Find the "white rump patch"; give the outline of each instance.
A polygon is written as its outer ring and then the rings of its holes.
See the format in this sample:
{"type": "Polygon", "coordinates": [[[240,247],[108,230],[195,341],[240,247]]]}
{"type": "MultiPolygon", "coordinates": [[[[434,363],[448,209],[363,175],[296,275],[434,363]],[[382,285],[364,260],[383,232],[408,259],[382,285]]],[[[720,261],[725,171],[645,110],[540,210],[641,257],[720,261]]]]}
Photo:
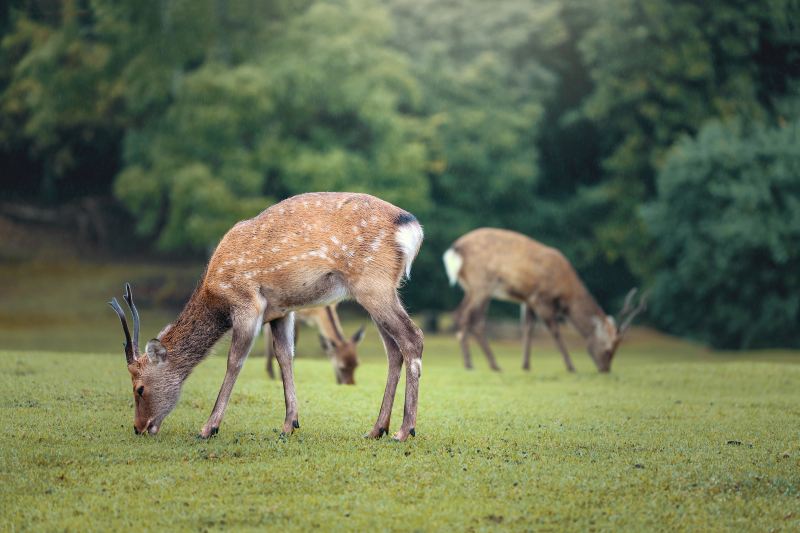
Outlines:
{"type": "Polygon", "coordinates": [[[463,262],[463,258],[454,250],[450,247],[443,255],[443,261],[450,285],[453,286],[456,284],[463,262]]]}
{"type": "Polygon", "coordinates": [[[395,231],[395,239],[401,250],[404,256],[404,267],[405,277],[410,279],[411,266],[420,248],[424,236],[422,226],[415,220],[402,225],[395,231]]]}

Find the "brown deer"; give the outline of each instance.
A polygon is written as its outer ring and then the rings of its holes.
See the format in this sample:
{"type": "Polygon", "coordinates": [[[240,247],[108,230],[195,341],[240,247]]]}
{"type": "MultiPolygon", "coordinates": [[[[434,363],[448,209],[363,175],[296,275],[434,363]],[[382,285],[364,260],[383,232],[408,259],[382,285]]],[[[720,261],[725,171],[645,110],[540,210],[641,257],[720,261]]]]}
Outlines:
{"type": "Polygon", "coordinates": [[[126,340],[125,351],[135,402],[134,432],[156,434],[178,400],[183,382],[225,332],[233,329],[226,374],[211,415],[199,433],[205,439],[217,433],[236,380],[261,325],[269,322],[282,377],[286,411],[282,432],[287,435],[299,426],[293,371],[294,309],[326,305],[351,297],[367,310],[377,327],[386,349],[389,368],[384,396],[376,423],[366,437],[378,438],[388,432],[392,406],[402,364],[406,363],[406,384],[403,422],[393,438],[403,441],[415,433],[423,341],[422,332],[409,317],[395,292],[402,278],[408,276],[424,234],[414,215],[371,195],[350,193],[309,193],[292,197],[268,208],[254,218],[237,223],[220,241],[198,286],[177,319],[147,344],[143,353],[139,351],[139,317],[128,285],[124,296],[132,312],[134,335],[131,339],[124,312],[114,298],[110,303],[121,321],[126,340]]]}
{"type": "Polygon", "coordinates": [[[606,315],[588,291],[569,262],[561,252],[513,231],[490,228],[480,228],[463,235],[444,253],[443,260],[451,286],[458,282],[466,294],[455,313],[455,322],[466,368],[472,368],[468,335],[474,336],[484,352],[492,369],[500,370],[485,335],[485,316],[491,298],[520,303],[523,334],[523,369],[529,370],[531,342],[535,318],[541,319],[553,336],[562,355],[568,371],[575,372],[574,367],[559,331],[559,322],[568,319],[587,341],[589,354],[600,372],[609,372],[612,359],[626,331],[637,314],[645,309],[646,301],[642,297],[635,309],[632,305],[636,289],[631,290],[619,315],[620,325],[611,317],[606,315]]]}
{"type": "MultiPolygon", "coordinates": [[[[349,339],[345,337],[336,309],[336,304],[327,306],[307,309],[302,309],[295,311],[295,317],[307,325],[317,329],[321,345],[333,365],[335,377],[337,384],[355,385],[354,373],[359,363],[357,353],[357,345],[363,338],[365,329],[363,326],[349,339]]],[[[273,360],[275,356],[275,348],[270,334],[265,329],[266,358],[266,369],[270,379],[275,379],[273,360]]],[[[295,344],[297,341],[297,331],[295,331],[295,344]]]]}

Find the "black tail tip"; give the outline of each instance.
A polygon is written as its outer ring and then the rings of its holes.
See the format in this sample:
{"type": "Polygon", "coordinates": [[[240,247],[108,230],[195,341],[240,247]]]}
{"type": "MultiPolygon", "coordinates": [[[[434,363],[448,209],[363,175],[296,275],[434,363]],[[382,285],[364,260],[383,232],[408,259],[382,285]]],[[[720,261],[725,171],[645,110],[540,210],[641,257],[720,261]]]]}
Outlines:
{"type": "Polygon", "coordinates": [[[406,212],[401,212],[395,219],[395,225],[399,226],[411,223],[417,221],[416,217],[410,213],[406,212]]]}

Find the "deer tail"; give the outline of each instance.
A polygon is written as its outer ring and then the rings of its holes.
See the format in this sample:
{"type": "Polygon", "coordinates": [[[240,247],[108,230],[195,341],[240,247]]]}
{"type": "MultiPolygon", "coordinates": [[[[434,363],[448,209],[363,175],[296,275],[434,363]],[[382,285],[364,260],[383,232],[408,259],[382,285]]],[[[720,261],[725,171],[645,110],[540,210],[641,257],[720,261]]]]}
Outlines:
{"type": "Polygon", "coordinates": [[[459,253],[452,248],[449,248],[443,255],[443,260],[446,272],[451,286],[454,286],[457,282],[460,271],[463,264],[463,259],[459,253]]]}

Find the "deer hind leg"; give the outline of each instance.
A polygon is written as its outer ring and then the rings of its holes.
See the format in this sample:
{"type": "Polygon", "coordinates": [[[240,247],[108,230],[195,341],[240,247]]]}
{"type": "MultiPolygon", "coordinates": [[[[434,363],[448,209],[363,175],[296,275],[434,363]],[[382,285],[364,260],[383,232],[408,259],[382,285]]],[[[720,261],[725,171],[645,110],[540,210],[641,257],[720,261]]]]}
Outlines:
{"type": "Polygon", "coordinates": [[[378,418],[372,430],[364,436],[368,438],[379,438],[388,433],[393,403],[401,371],[403,359],[402,353],[391,335],[383,327],[377,326],[387,355],[388,365],[388,375],[384,394],[378,418]]]}
{"type": "Polygon", "coordinates": [[[470,309],[473,304],[469,293],[465,293],[464,297],[454,313],[454,321],[456,328],[456,336],[459,342],[463,357],[465,368],[469,370],[473,368],[469,344],[469,323],[470,309]]]}
{"type": "Polygon", "coordinates": [[[527,304],[523,303],[521,306],[521,316],[523,339],[523,361],[522,368],[526,371],[530,369],[530,355],[533,332],[536,317],[532,309],[527,304]]]}
{"type": "Polygon", "coordinates": [[[228,356],[226,373],[215,404],[210,417],[200,431],[200,438],[207,438],[217,434],[237,378],[261,326],[262,322],[262,312],[243,311],[234,315],[232,338],[228,356]]]}
{"type": "Polygon", "coordinates": [[[271,332],[271,327],[266,327],[264,330],[264,336],[266,352],[266,371],[270,379],[275,379],[275,375],[273,362],[275,358],[275,351],[273,339],[271,332]]]}
{"type": "Polygon", "coordinates": [[[490,347],[485,334],[486,314],[489,306],[490,300],[487,298],[479,304],[479,305],[473,312],[470,320],[472,332],[485,355],[488,361],[490,368],[494,371],[499,371],[501,370],[497,363],[494,355],[490,347]]]}
{"type": "Polygon", "coordinates": [[[410,318],[402,306],[395,291],[383,295],[361,294],[354,290],[355,299],[368,311],[382,335],[394,342],[386,342],[387,356],[389,360],[389,372],[384,399],[376,426],[369,435],[373,436],[374,431],[384,428],[383,423],[387,424],[392,405],[400,368],[394,348],[398,349],[406,366],[406,383],[404,413],[401,427],[393,438],[400,441],[405,441],[409,435],[415,435],[418,400],[419,379],[421,375],[423,343],[423,334],[410,318]]]}
{"type": "Polygon", "coordinates": [[[293,375],[294,337],[295,330],[294,325],[294,313],[290,313],[286,316],[275,320],[270,323],[274,342],[276,358],[280,368],[284,391],[286,414],[281,434],[287,435],[292,433],[294,429],[299,428],[297,401],[293,375]]]}

